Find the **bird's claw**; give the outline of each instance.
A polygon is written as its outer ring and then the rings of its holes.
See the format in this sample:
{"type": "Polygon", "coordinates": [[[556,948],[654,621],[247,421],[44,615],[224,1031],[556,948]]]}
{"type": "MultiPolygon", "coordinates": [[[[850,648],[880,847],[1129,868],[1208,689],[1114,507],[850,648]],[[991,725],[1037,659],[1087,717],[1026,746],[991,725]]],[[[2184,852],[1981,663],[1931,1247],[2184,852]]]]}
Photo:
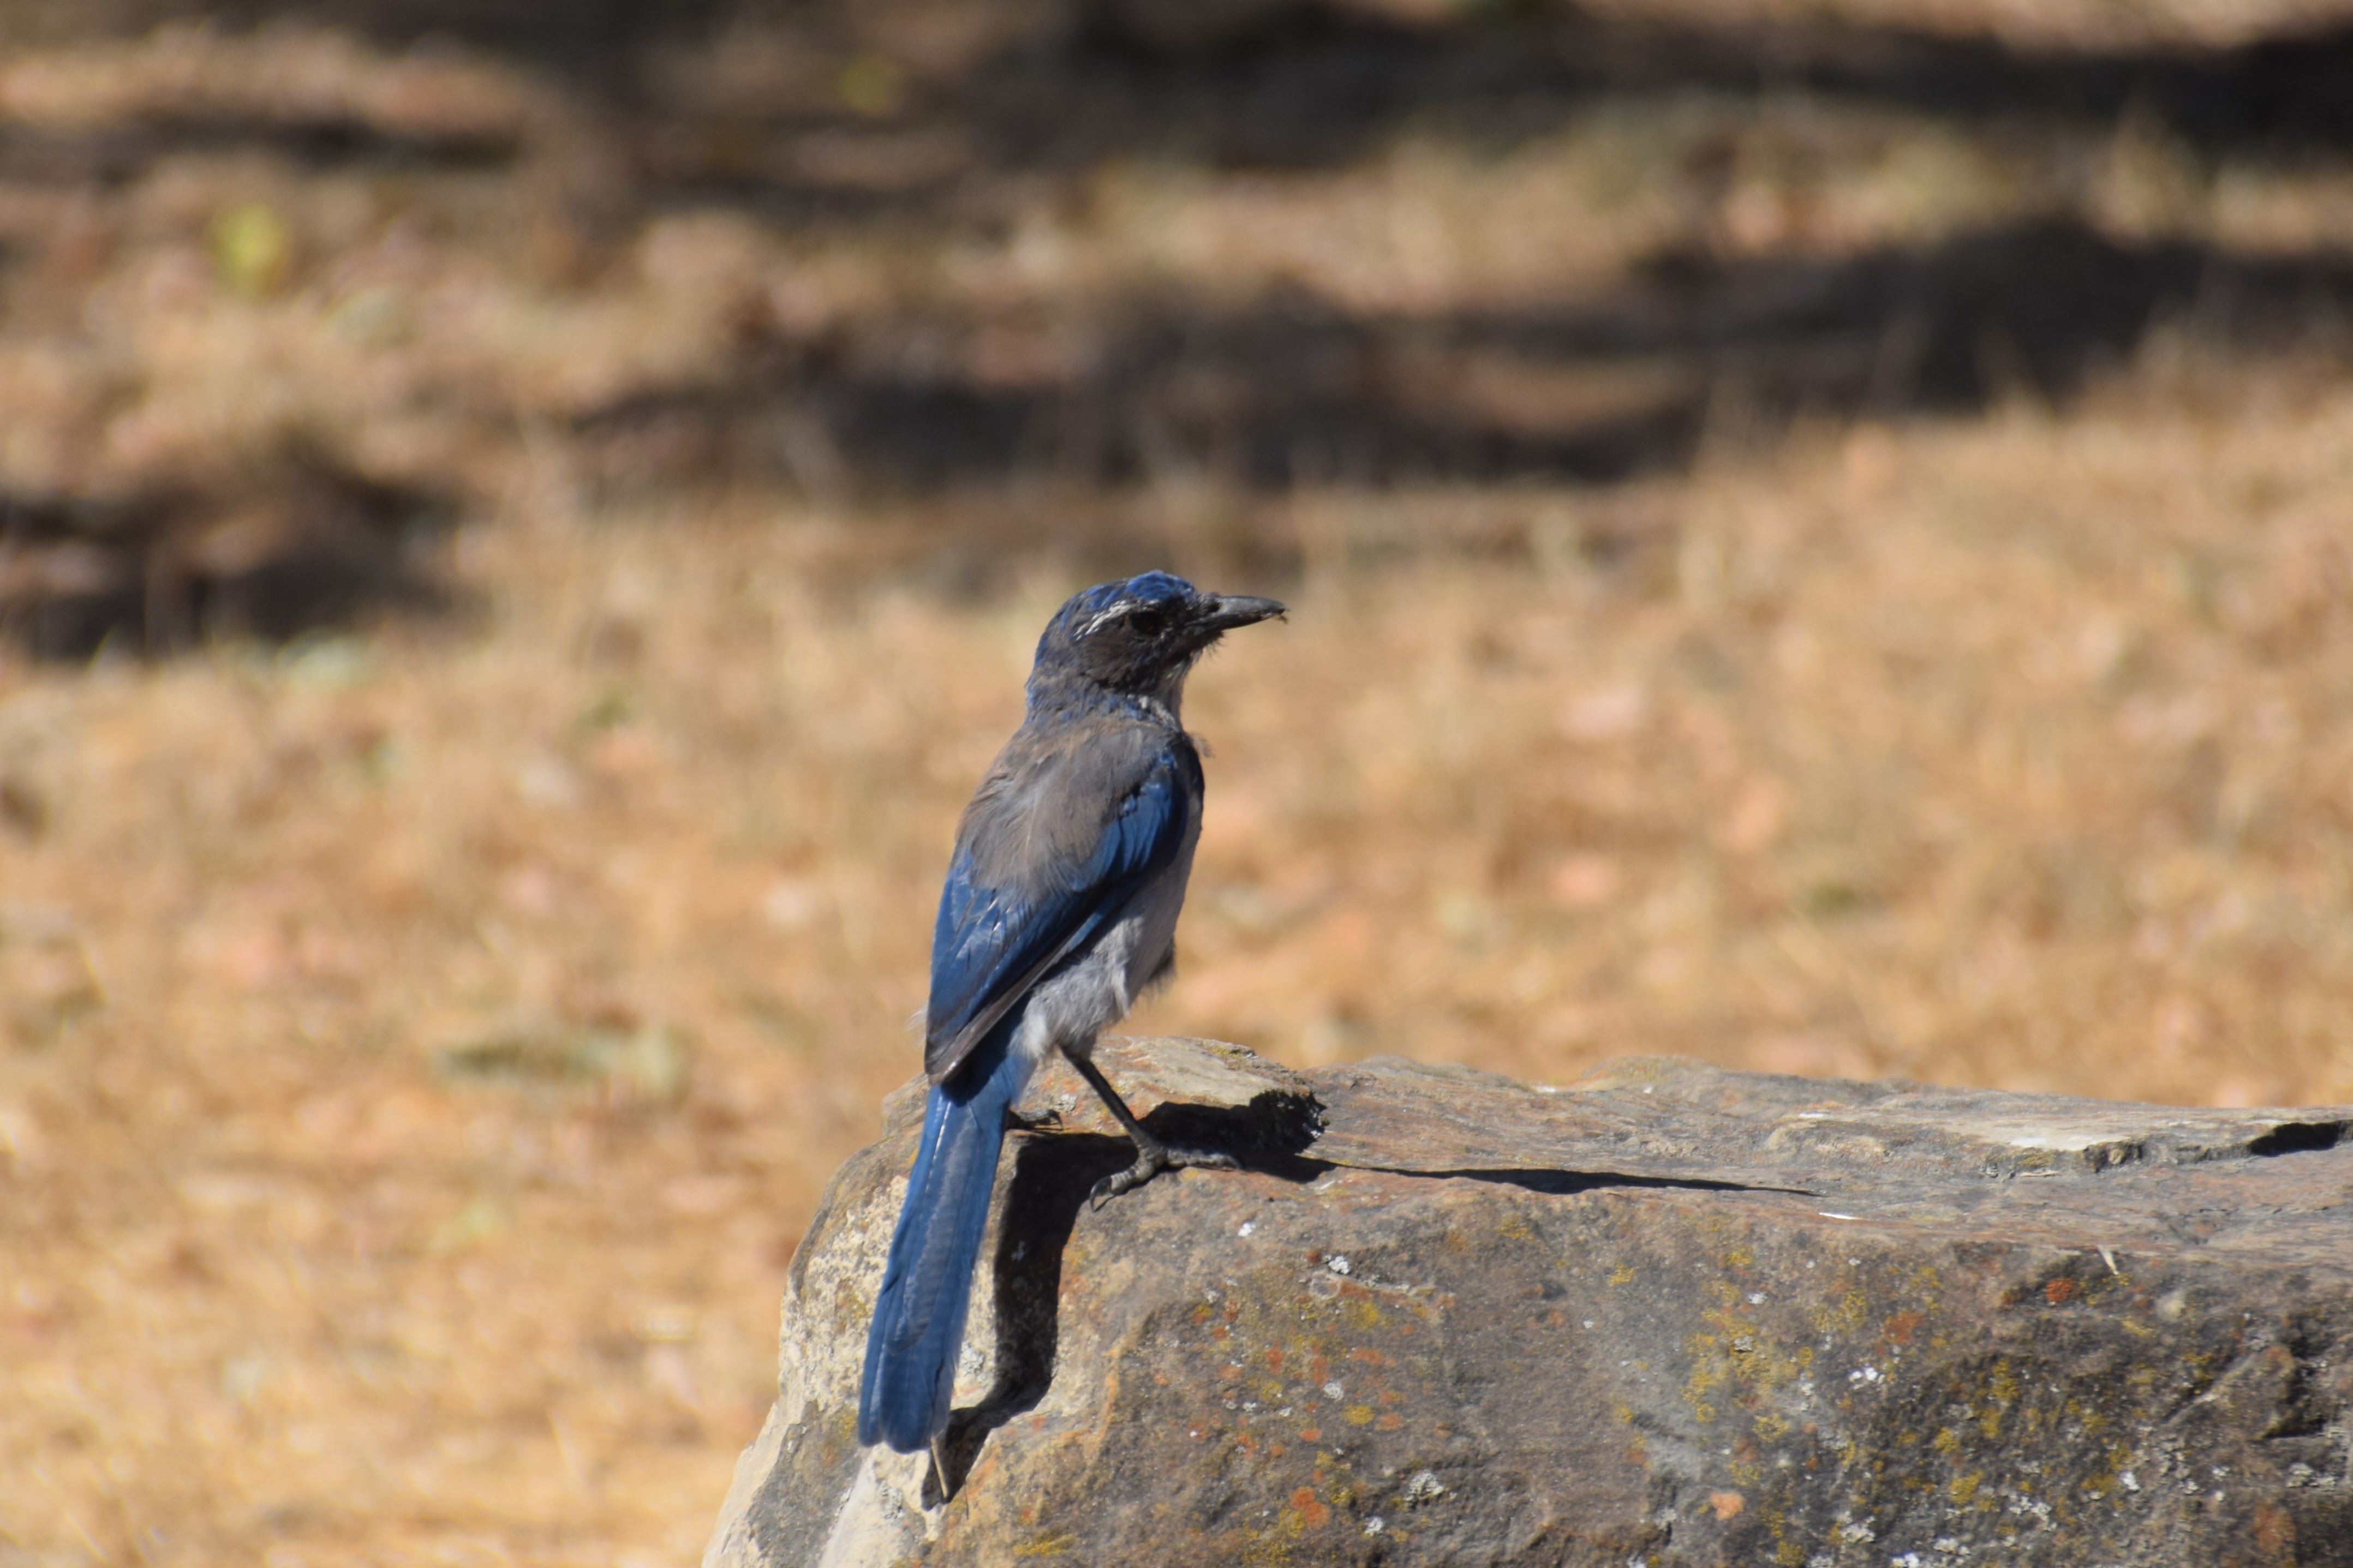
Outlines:
{"type": "Polygon", "coordinates": [[[1061,1115],[1058,1110],[1050,1109],[1035,1113],[1024,1113],[1008,1108],[1004,1114],[1004,1124],[1007,1131],[1037,1132],[1047,1130],[1060,1131],[1062,1124],[1061,1115]]]}
{"type": "Polygon", "coordinates": [[[1090,1210],[1098,1210],[1112,1199],[1141,1186],[1163,1171],[1182,1168],[1238,1169],[1240,1163],[1232,1154],[1212,1150],[1155,1145],[1141,1149],[1134,1164],[1100,1180],[1090,1192],[1090,1210]]]}

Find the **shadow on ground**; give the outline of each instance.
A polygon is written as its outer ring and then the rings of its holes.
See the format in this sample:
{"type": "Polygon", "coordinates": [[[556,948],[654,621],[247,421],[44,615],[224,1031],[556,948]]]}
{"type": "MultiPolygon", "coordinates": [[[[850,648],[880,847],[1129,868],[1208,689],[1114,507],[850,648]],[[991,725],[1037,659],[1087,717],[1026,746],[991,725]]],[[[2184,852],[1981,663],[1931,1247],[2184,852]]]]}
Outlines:
{"type": "MultiPolygon", "coordinates": [[[[933,6],[933,28],[985,39],[965,69],[933,74],[890,117],[964,122],[997,165],[1075,167],[1133,153],[1296,167],[1347,164],[1407,122],[1437,117],[1507,136],[1541,129],[1594,93],[1794,87],[1974,119],[2045,112],[2111,120],[2129,110],[2154,116],[2204,146],[2285,141],[2341,146],[2353,141],[2353,27],[2323,28],[2203,52],[2153,42],[2137,48],[2027,51],[1989,38],[1826,21],[1746,20],[1715,27],[1589,16],[1571,5],[1499,6],[1423,26],[1316,0],[1187,6],[1134,0],[1002,5],[980,28],[954,6],[933,6]]],[[[231,27],[293,21],[346,26],[396,47],[448,37],[509,58],[605,98],[611,111],[691,112],[654,84],[649,59],[733,26],[836,55],[926,30],[903,9],[795,0],[696,0],[652,7],[620,0],[115,0],[94,10],[49,2],[23,6],[16,31],[137,31],[164,20],[203,16],[231,27]]],[[[779,104],[776,119],[806,125],[814,117],[806,104],[779,104]]]]}
{"type": "Polygon", "coordinates": [[[247,637],[280,643],[378,611],[433,614],[453,609],[459,597],[438,582],[426,558],[457,515],[451,499],[364,479],[320,452],[293,448],[258,467],[224,492],[154,490],[105,500],[0,495],[0,630],[39,658],[82,659],[107,648],[142,655],[178,652],[208,638],[247,637]]]}
{"type": "MultiPolygon", "coordinates": [[[[69,132],[0,131],[0,175],[55,185],[126,187],[168,151],[266,146],[305,168],[362,164],[474,180],[527,177],[537,137],[579,138],[565,155],[596,166],[585,229],[616,238],[667,207],[721,203],[785,225],[890,220],[987,231],[1120,158],[1222,168],[1342,168],[1377,154],[1401,132],[1432,126],[1501,146],[1546,133],[1599,100],[1793,88],[1985,123],[2140,124],[2190,146],[2327,159],[2353,147],[2353,28],[2210,52],[2026,53],[1990,40],[1836,25],[1645,26],[1533,5],[1429,27],[1291,0],[1184,10],[1137,0],[1053,0],[916,12],[827,3],[549,4],[544,0],[240,0],[203,7],[121,0],[78,8],[39,0],[16,9],[0,37],[127,32],[201,14],[224,27],[320,23],[428,50],[448,38],[521,67],[571,104],[568,119],[399,131],[324,109],[311,120],[185,119],[69,132]],[[697,87],[734,37],[821,68],[797,91],[729,98],[697,87]],[[928,61],[852,92],[839,72],[893,48],[928,61]]],[[[575,422],[568,454],[592,495],[777,481],[831,498],[1011,494],[1036,479],[1096,492],[1195,479],[1246,493],[1413,482],[1611,484],[1685,466],[1713,439],[1769,440],[1798,418],[1971,413],[2011,394],[2063,403],[2162,323],[2181,319],[2240,353],[2342,344],[2353,301],[2353,258],[2333,253],[2241,255],[2189,240],[2131,242],[2053,216],[1910,248],[1839,257],[1664,254],[1608,292],[1536,308],[1368,316],[1301,291],[1218,306],[1166,290],[1080,303],[1045,294],[967,318],[917,306],[810,332],[767,318],[744,321],[729,359],[688,383],[637,388],[575,422]],[[1081,347],[1043,355],[1020,377],[981,374],[976,339],[1027,334],[1081,347]]],[[[297,464],[234,496],[22,497],[0,504],[0,620],[41,654],[74,658],[109,643],[165,652],[221,628],[283,637],[375,605],[415,608],[443,597],[398,541],[441,504],[297,464]],[[222,527],[258,506],[279,521],[222,527]]]]}
{"type": "Polygon", "coordinates": [[[1008,387],[970,374],[969,339],[1008,328],[1007,319],[898,319],[801,340],[767,326],[750,331],[740,361],[709,383],[630,395],[578,422],[591,470],[617,486],[680,484],[714,476],[780,478],[822,490],[852,482],[901,493],[999,484],[1031,475],[1096,487],[1205,476],[1245,489],[1542,479],[1605,484],[1684,465],[1713,429],[1753,440],[1801,417],[1976,412],[2003,395],[2063,402],[2098,371],[2128,358],[2155,323],[2186,318],[2206,337],[2243,351],[2312,345],[2316,321],[2353,320],[2353,257],[2242,258],[2188,241],[2130,246],[2063,219],[1975,233],[1933,247],[1824,260],[1784,257],[1732,264],[1704,256],[1662,256],[1624,291],[1551,310],[1391,318],[1356,315],[1297,293],[1222,313],[1169,296],[1123,300],[1095,322],[1096,346],[1067,377],[1008,387]]]}

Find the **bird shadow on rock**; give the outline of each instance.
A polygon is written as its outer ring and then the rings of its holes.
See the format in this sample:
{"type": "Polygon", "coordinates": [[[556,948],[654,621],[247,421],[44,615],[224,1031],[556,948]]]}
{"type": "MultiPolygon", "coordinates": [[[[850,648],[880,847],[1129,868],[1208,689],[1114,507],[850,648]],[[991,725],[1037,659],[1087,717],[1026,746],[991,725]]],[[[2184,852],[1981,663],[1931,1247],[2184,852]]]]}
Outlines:
{"type": "MultiPolygon", "coordinates": [[[[1059,1346],[1059,1302],[1064,1256],[1079,1215],[1098,1182],[1131,1163],[1134,1148],[1124,1136],[1040,1131],[1020,1137],[1002,1205],[994,1257],[995,1378],[980,1402],[953,1411],[937,1451],[938,1463],[924,1481],[923,1506],[938,1507],[958,1493],[991,1433],[1037,1406],[1051,1385],[1059,1346]]],[[[1241,1169],[1303,1184],[1334,1171],[1338,1162],[1314,1158],[1307,1152],[1324,1126],[1324,1106],[1312,1095],[1270,1089],[1238,1106],[1165,1102],[1141,1119],[1148,1131],[1166,1143],[1229,1153],[1241,1169]]],[[[1804,1194],[1809,1190],[1738,1181],[1592,1171],[1481,1168],[1449,1171],[1395,1170],[1393,1173],[1498,1183],[1557,1196],[1616,1186],[1804,1194]]]]}
{"type": "MultiPolygon", "coordinates": [[[[1132,1163],[1134,1147],[1124,1137],[1050,1131],[1020,1137],[1001,1211],[994,1259],[995,1380],[979,1403],[953,1411],[938,1451],[939,1466],[925,1482],[924,1505],[938,1506],[959,1491],[989,1434],[1038,1405],[1050,1386],[1059,1346],[1059,1302],[1063,1258],[1079,1214],[1098,1182],[1132,1163]]],[[[1166,1102],[1141,1118],[1147,1131],[1166,1142],[1229,1153],[1242,1169],[1296,1182],[1310,1181],[1331,1167],[1303,1156],[1322,1126],[1322,1107],[1310,1096],[1268,1089],[1240,1107],[1166,1102]]]]}

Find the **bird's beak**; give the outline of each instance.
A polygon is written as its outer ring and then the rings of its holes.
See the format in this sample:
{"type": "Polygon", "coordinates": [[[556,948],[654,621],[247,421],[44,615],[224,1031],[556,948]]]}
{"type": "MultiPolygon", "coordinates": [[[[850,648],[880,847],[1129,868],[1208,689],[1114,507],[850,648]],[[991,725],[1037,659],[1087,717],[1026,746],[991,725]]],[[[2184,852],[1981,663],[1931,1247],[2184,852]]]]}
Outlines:
{"type": "Polygon", "coordinates": [[[1214,597],[1208,611],[1201,624],[1210,630],[1220,632],[1283,616],[1287,606],[1275,599],[1241,595],[1219,595],[1214,597]]]}

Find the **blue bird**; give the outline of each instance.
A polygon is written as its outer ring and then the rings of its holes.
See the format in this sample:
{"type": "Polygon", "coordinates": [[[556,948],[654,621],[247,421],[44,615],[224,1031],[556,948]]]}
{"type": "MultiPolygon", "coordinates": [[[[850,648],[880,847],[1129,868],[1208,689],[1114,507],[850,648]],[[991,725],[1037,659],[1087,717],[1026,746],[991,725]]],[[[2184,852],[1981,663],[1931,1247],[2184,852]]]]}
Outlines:
{"type": "Polygon", "coordinates": [[[1199,754],[1178,718],[1187,672],[1224,632],[1284,613],[1274,600],[1208,594],[1167,573],[1154,572],[1078,593],[1051,618],[1038,645],[1023,722],[983,778],[960,823],[934,930],[924,1061],[931,1086],[923,1132],[871,1324],[860,1399],[858,1440],[913,1454],[945,1431],[977,1252],[987,1223],[1000,1146],[1015,1105],[1039,1063],[1057,1050],[1070,1060],[1134,1142],[1135,1163],[1097,1184],[1090,1197],[1097,1205],[1176,1166],[1233,1166],[1230,1156],[1169,1147],[1145,1131],[1090,1058],[1098,1034],[1173,970],[1173,938],[1200,828],[1204,785],[1199,754]]]}

